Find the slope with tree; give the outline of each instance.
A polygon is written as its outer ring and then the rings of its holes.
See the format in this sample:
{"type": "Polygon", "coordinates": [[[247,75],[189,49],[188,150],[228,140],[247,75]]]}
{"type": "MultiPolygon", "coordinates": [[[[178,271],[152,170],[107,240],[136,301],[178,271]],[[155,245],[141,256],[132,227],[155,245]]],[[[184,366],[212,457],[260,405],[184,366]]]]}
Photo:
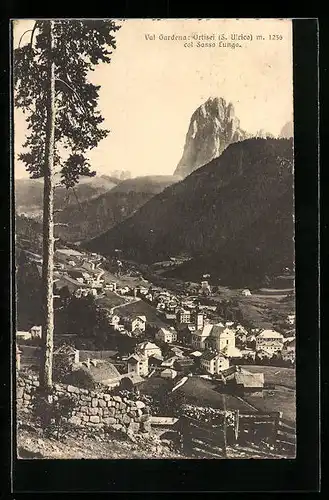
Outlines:
{"type": "Polygon", "coordinates": [[[58,172],[60,176],[60,183],[68,189],[76,186],[80,176],[95,176],[85,154],[99,143],[110,132],[100,126],[104,119],[97,108],[100,86],[95,85],[88,80],[89,74],[98,63],[110,63],[112,51],[116,46],[114,34],[119,28],[114,21],[106,20],[39,20],[34,23],[34,28],[23,34],[14,54],[14,64],[15,106],[25,112],[29,132],[24,147],[25,151],[19,155],[19,159],[24,163],[31,178],[44,178],[43,212],[43,275],[42,279],[43,327],[43,368],[40,373],[43,388],[50,388],[52,384],[52,359],[54,322],[53,297],[54,212],[54,174],[58,172]],[[23,44],[27,37],[29,43],[23,44]]]}

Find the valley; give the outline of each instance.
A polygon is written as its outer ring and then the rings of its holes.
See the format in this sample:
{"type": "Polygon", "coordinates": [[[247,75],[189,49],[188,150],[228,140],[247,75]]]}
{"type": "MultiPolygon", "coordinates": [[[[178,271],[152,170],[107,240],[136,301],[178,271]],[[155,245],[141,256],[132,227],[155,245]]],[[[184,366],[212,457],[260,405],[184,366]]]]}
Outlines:
{"type": "MultiPolygon", "coordinates": [[[[54,300],[54,353],[74,353],[74,363],[68,357],[61,371],[55,371],[55,381],[80,390],[106,391],[109,398],[118,398],[108,411],[105,395],[98,409],[94,396],[90,397],[90,415],[76,410],[72,422],[102,429],[110,423],[123,433],[129,433],[125,427],[151,430],[151,419],[135,409],[115,418],[116,408],[125,410],[127,397],[138,397],[139,409],[147,408],[156,418],[174,421],[217,411],[243,419],[265,414],[277,423],[277,413],[294,432],[296,418],[295,343],[293,180],[293,146],[289,124],[283,127],[281,137],[276,138],[261,130],[253,137],[242,129],[231,102],[216,98],[207,100],[191,117],[182,156],[173,175],[150,175],[123,179],[104,175],[85,179],[73,190],[55,189],[54,300]]],[[[41,364],[43,231],[42,224],[42,181],[29,180],[16,183],[16,247],[19,366],[22,377],[36,377],[41,364]]],[[[151,451],[155,457],[179,457],[181,453],[173,441],[170,446],[151,451]]],[[[107,443],[97,452],[87,436],[89,458],[101,457],[111,450],[107,443]]],[[[258,453],[270,453],[266,435],[258,446],[258,453]]],[[[44,455],[53,456],[52,442],[43,440],[44,455]]],[[[31,451],[23,431],[20,435],[22,449],[31,451]]],[[[145,457],[141,444],[131,458],[145,457]]],[[[117,458],[126,458],[126,452],[123,444],[117,458]]],[[[168,427],[167,431],[177,438],[177,429],[168,427]]],[[[287,454],[295,453],[289,443],[287,454]]],[[[115,454],[115,436],[111,440],[115,454]]]]}

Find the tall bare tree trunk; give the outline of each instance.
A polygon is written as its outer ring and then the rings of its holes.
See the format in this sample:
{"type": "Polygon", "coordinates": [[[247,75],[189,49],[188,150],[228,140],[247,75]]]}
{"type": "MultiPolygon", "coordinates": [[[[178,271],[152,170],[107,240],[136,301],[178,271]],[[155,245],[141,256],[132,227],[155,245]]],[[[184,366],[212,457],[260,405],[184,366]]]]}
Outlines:
{"type": "Polygon", "coordinates": [[[40,377],[41,387],[46,390],[52,388],[52,376],[54,317],[53,300],[54,232],[53,211],[54,187],[53,169],[54,165],[55,114],[55,66],[53,60],[54,39],[53,26],[54,21],[50,20],[49,35],[49,87],[47,99],[47,115],[46,134],[45,155],[44,178],[43,222],[43,270],[42,275],[43,297],[43,309],[42,340],[43,338],[42,363],[40,377]]]}

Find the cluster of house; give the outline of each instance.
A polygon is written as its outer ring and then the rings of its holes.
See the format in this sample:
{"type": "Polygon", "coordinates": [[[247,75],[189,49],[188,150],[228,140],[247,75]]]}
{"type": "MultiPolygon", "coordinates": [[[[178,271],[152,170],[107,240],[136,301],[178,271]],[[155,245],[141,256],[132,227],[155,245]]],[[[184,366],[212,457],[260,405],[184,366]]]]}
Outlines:
{"type": "Polygon", "coordinates": [[[108,314],[108,318],[109,324],[114,330],[124,335],[132,337],[138,337],[144,334],[146,329],[147,320],[145,315],[136,315],[121,317],[117,314],[114,313],[113,308],[109,313],[106,308],[105,310],[108,314]]]}
{"type": "Polygon", "coordinates": [[[288,361],[295,362],[295,336],[291,337],[284,338],[282,334],[273,330],[264,330],[260,333],[259,333],[255,339],[256,345],[256,352],[258,357],[262,359],[263,358],[269,359],[276,355],[280,356],[284,361],[288,361]]]}
{"type": "MultiPolygon", "coordinates": [[[[155,333],[155,342],[172,344],[177,342],[181,345],[193,350],[193,359],[198,358],[200,366],[211,374],[218,373],[229,366],[231,360],[247,359],[254,361],[256,356],[260,359],[270,359],[275,355],[286,361],[295,362],[295,336],[286,338],[280,333],[273,330],[255,330],[250,333],[242,325],[231,322],[224,322],[212,323],[206,320],[203,312],[199,310],[193,311],[177,307],[175,314],[175,327],[171,326],[161,327],[155,333]],[[246,347],[253,342],[253,347],[246,347]]],[[[116,330],[133,337],[138,337],[145,332],[147,320],[145,315],[135,316],[131,318],[121,320],[118,315],[114,314],[110,317],[110,323],[116,330]]]]}
{"type": "MultiPolygon", "coordinates": [[[[165,378],[175,378],[179,372],[190,372],[197,368],[211,375],[218,375],[229,368],[233,364],[238,364],[239,360],[250,357],[255,360],[255,356],[271,358],[275,354],[279,353],[283,360],[295,361],[295,337],[286,339],[279,333],[272,330],[263,330],[250,335],[255,341],[254,349],[244,347],[241,343],[244,338],[248,338],[246,330],[240,325],[235,325],[231,322],[219,323],[214,324],[206,322],[202,313],[198,311],[191,315],[190,311],[180,308],[176,313],[176,327],[161,327],[157,329],[153,341],[147,340],[138,344],[135,350],[127,360],[128,366],[128,372],[134,372],[142,377],[149,377],[155,373],[165,378]],[[168,344],[172,347],[164,357],[160,346],[164,343],[168,344]],[[236,346],[236,340],[239,340],[239,347],[236,346]],[[180,345],[172,345],[178,342],[180,345]]],[[[111,320],[116,329],[131,336],[138,337],[141,332],[145,332],[147,321],[146,316],[136,316],[130,320],[129,327],[121,324],[119,315],[113,315],[111,320]]]]}
{"type": "Polygon", "coordinates": [[[67,264],[72,267],[82,267],[88,270],[95,270],[100,264],[103,260],[102,256],[95,253],[89,253],[78,251],[73,249],[65,248],[58,248],[55,252],[55,258],[57,263],[67,264]]]}
{"type": "MultiPolygon", "coordinates": [[[[76,288],[74,292],[75,296],[79,298],[89,295],[98,296],[104,285],[104,281],[102,277],[104,273],[99,267],[103,260],[102,256],[93,253],[89,254],[84,253],[71,249],[57,249],[55,253],[55,258],[56,260],[54,266],[57,278],[63,277],[76,283],[80,284],[80,287],[76,288]]],[[[57,281],[61,281],[59,278],[57,281]]]]}
{"type": "MultiPolygon", "coordinates": [[[[128,357],[127,362],[127,372],[133,372],[142,377],[160,376],[161,378],[170,379],[175,379],[179,373],[189,371],[194,363],[193,359],[185,355],[183,351],[179,348],[174,346],[167,352],[166,356],[164,356],[160,347],[155,342],[145,341],[138,344],[135,349],[135,352],[128,357]]],[[[166,332],[159,330],[157,338],[165,336],[166,332]]]]}

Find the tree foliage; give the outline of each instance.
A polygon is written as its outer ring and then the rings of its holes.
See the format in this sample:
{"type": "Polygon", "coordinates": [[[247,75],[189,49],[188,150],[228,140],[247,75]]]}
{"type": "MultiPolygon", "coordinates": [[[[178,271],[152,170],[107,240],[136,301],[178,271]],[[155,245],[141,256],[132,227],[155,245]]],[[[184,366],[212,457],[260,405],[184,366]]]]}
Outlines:
{"type": "Polygon", "coordinates": [[[49,91],[49,82],[47,70],[50,57],[55,65],[56,112],[55,145],[55,167],[61,178],[60,183],[68,188],[76,184],[80,175],[94,176],[85,153],[98,145],[99,141],[107,136],[110,131],[99,127],[104,120],[97,108],[100,86],[95,85],[88,80],[90,73],[98,63],[110,63],[112,50],[116,48],[114,33],[120,28],[112,20],[55,20],[53,32],[54,36],[54,50],[50,55],[48,38],[50,26],[50,22],[46,20],[37,20],[32,31],[25,33],[14,55],[15,106],[22,109],[26,116],[28,127],[28,135],[23,147],[26,151],[18,156],[24,162],[31,178],[39,178],[44,176],[47,109],[47,95],[49,91]],[[30,37],[29,43],[21,45],[28,37],[30,37]]]}

